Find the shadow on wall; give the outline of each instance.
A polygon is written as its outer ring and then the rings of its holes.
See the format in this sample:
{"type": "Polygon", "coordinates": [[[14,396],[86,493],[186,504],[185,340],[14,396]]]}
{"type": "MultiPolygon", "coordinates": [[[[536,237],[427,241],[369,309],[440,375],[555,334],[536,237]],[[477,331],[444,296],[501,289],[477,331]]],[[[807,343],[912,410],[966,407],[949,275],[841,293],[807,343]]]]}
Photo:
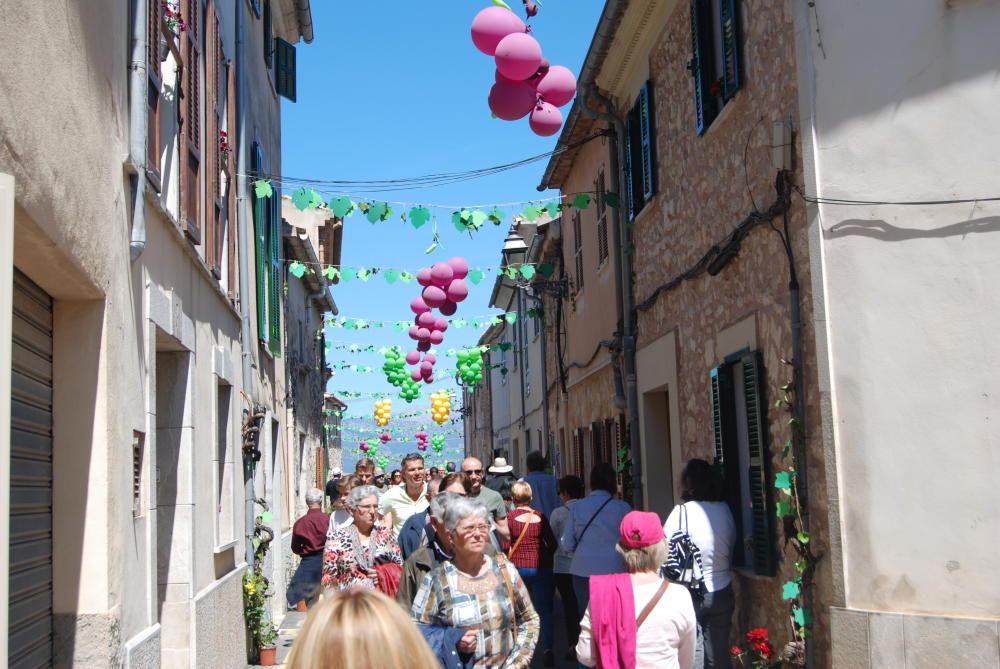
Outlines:
{"type": "Polygon", "coordinates": [[[1000,232],[1000,217],[994,216],[968,220],[937,228],[927,229],[905,228],[892,225],[883,220],[875,219],[848,219],[833,225],[822,233],[825,239],[833,239],[852,236],[860,236],[887,242],[898,242],[919,239],[943,238],[996,232],[1000,232]]]}

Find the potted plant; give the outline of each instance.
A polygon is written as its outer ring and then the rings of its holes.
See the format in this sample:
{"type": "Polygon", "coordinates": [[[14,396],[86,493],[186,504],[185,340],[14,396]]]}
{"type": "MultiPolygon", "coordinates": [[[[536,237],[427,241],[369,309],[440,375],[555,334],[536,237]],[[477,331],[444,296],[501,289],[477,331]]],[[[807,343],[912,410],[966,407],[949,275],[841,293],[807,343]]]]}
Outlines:
{"type": "Polygon", "coordinates": [[[747,648],[736,645],[732,646],[731,651],[733,658],[739,661],[741,667],[749,667],[753,669],[766,669],[772,667],[780,666],[780,661],[775,659],[775,650],[770,641],[768,629],[756,628],[751,630],[745,635],[747,648]]]}
{"type": "Polygon", "coordinates": [[[273,666],[277,665],[277,648],[276,646],[279,635],[276,627],[269,619],[260,630],[258,639],[260,644],[259,651],[259,664],[262,666],[273,666]]]}
{"type": "Polygon", "coordinates": [[[267,578],[257,572],[248,572],[244,575],[243,584],[245,621],[251,638],[252,646],[259,658],[259,664],[266,666],[273,666],[276,662],[276,642],[278,638],[278,632],[267,610],[268,591],[269,583],[267,578]]]}

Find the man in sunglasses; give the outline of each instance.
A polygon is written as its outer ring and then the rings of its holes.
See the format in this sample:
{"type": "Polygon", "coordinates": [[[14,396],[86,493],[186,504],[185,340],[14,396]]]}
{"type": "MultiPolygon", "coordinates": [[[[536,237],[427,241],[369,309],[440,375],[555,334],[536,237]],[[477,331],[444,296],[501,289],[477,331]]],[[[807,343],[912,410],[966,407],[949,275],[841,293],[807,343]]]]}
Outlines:
{"type": "Polygon", "coordinates": [[[490,512],[497,534],[504,541],[510,541],[510,534],[506,518],[507,510],[502,496],[498,493],[483,485],[485,477],[485,472],[482,462],[473,456],[462,461],[461,471],[466,474],[471,484],[471,492],[469,496],[483,503],[490,512]]]}

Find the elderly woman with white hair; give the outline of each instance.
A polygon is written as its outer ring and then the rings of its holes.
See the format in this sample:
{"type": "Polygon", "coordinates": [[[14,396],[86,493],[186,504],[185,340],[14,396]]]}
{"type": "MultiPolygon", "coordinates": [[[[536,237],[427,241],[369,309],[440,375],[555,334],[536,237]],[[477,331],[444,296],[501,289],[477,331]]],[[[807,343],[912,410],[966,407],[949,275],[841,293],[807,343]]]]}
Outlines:
{"type": "Polygon", "coordinates": [[[322,558],[329,516],[322,508],[324,492],[317,488],[311,488],[304,494],[308,512],[297,520],[293,527],[291,547],[293,552],[302,559],[286,591],[286,601],[290,607],[296,607],[301,600],[310,605],[318,596],[322,571],[322,558]]]}
{"type": "Polygon", "coordinates": [[[382,524],[378,513],[379,495],[377,487],[367,485],[354,488],[348,495],[345,505],[353,517],[353,523],[338,530],[327,540],[323,556],[322,586],[328,589],[345,590],[356,587],[382,591],[394,596],[401,570],[402,561],[400,549],[392,529],[382,524]],[[386,583],[386,577],[391,578],[394,573],[395,587],[386,583]]]}
{"type": "Polygon", "coordinates": [[[515,566],[500,554],[490,556],[485,553],[490,531],[489,512],[483,504],[473,499],[461,498],[445,505],[443,528],[452,543],[452,558],[441,563],[425,575],[411,610],[412,618],[419,624],[464,630],[454,646],[464,663],[476,666],[501,666],[507,669],[525,669],[530,666],[539,634],[539,618],[532,605],[530,597],[515,566]]]}

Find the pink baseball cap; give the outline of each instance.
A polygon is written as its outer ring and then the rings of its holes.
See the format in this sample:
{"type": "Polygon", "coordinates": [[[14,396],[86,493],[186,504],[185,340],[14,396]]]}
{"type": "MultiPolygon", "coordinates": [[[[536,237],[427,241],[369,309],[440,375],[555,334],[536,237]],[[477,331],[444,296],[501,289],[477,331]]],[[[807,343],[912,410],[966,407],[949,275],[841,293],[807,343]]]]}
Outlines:
{"type": "Polygon", "coordinates": [[[644,548],[655,544],[663,540],[665,536],[660,518],[655,512],[631,511],[624,516],[620,526],[620,543],[627,548],[644,548]]]}

